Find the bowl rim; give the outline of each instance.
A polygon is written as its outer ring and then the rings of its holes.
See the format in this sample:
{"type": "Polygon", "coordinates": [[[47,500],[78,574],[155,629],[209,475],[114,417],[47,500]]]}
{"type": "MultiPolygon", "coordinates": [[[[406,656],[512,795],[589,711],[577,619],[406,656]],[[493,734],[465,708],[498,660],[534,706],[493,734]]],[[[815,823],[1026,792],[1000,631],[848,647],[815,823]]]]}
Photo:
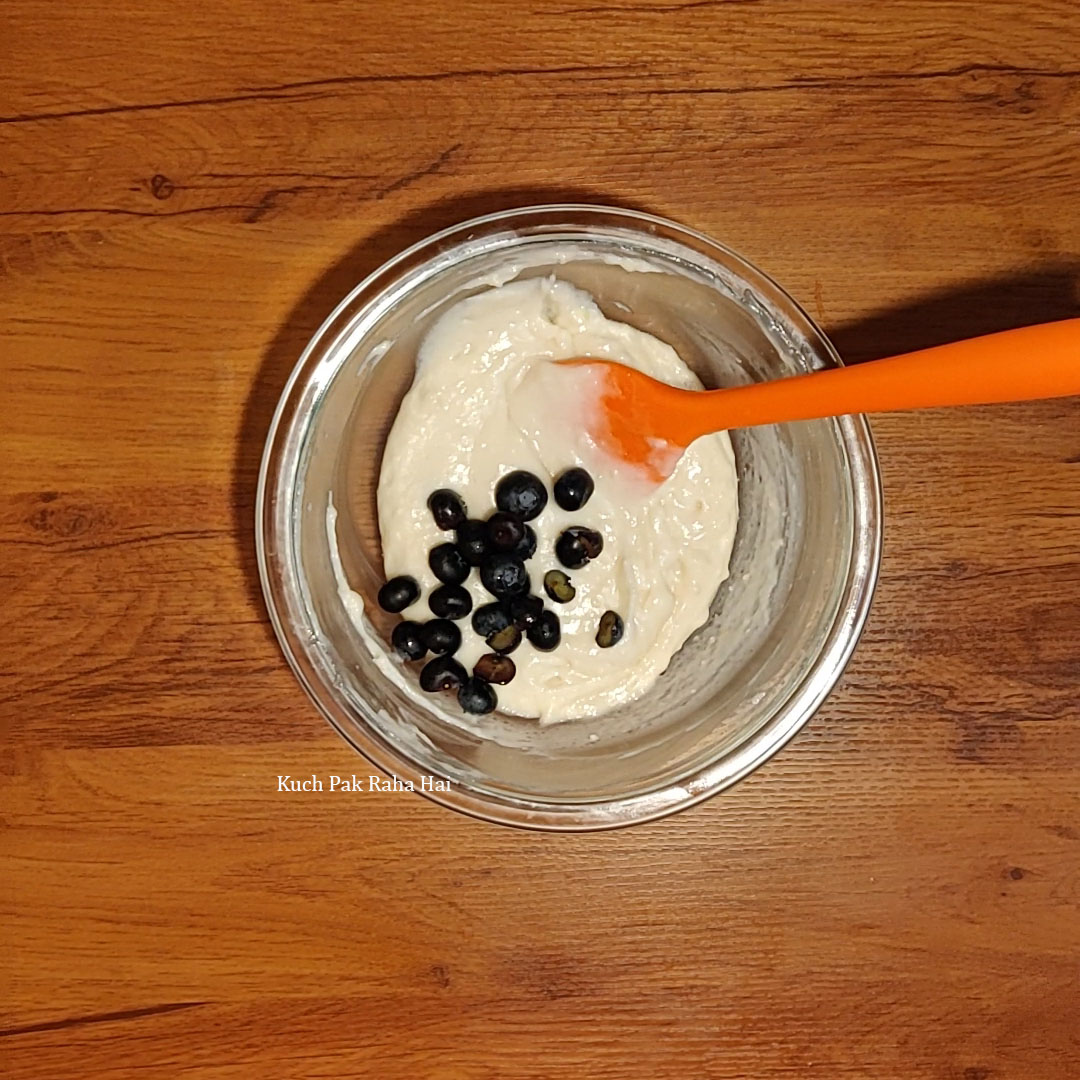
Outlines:
{"type": "Polygon", "coordinates": [[[278,499],[283,477],[290,475],[289,491],[295,496],[304,439],[296,424],[303,401],[316,399],[336,374],[339,364],[311,363],[315,354],[337,355],[333,343],[346,330],[338,323],[364,293],[377,290],[347,321],[354,324],[378,298],[385,280],[420,256],[446,258],[448,240],[466,249],[475,231],[515,223],[520,227],[553,215],[567,215],[566,227],[591,224],[581,218],[616,219],[628,227],[656,228],[694,240],[734,264],[743,280],[766,283],[807,324],[823,366],[844,366],[834,346],[805,309],[776,281],[737,252],[704,233],[657,215],[603,204],[564,203],[530,205],[475,217],[438,231],[409,246],[368,274],[344,296],[309,340],[286,381],[270,424],[259,469],[254,518],[257,562],[264,599],[277,640],[295,676],[312,702],[345,741],[382,772],[413,784],[414,791],[446,807],[489,822],[537,830],[568,832],[605,830],[653,820],[694,805],[740,781],[779,751],[812,717],[839,680],[857,644],[869,613],[879,574],[882,544],[882,494],[880,470],[870,424],[862,413],[835,418],[847,460],[852,498],[852,552],[836,613],[818,655],[775,713],[741,744],[718,753],[688,778],[658,790],[601,800],[513,798],[472,789],[451,779],[449,791],[423,790],[421,779],[431,775],[380,734],[371,716],[346,708],[333,692],[305,645],[305,635],[286,623],[282,612],[295,609],[303,588],[297,569],[291,501],[278,499]]]}

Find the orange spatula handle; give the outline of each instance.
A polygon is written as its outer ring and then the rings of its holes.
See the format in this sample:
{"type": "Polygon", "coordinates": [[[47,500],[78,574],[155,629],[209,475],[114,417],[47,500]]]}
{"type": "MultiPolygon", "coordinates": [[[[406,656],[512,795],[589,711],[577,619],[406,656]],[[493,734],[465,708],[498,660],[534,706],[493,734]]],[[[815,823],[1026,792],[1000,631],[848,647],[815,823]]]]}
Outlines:
{"type": "Polygon", "coordinates": [[[862,412],[868,413],[932,407],[1018,401],[1080,394],[1080,318],[1001,332],[848,367],[696,395],[697,402],[683,399],[688,410],[682,418],[701,434],[717,430],[862,412]]]}

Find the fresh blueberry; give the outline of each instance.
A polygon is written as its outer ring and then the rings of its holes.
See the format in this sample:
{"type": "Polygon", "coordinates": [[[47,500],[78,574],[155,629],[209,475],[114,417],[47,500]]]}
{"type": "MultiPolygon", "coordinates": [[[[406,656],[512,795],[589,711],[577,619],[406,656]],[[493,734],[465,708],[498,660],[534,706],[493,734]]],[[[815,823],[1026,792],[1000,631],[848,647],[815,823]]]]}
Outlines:
{"type": "Polygon", "coordinates": [[[483,585],[493,595],[501,599],[508,599],[528,591],[529,587],[529,578],[523,561],[509,554],[496,554],[488,557],[480,566],[480,574],[483,585]]]}
{"type": "Polygon", "coordinates": [[[537,596],[529,594],[516,597],[510,601],[509,610],[515,625],[524,630],[535,624],[542,614],[544,609],[542,600],[537,596]]]}
{"type": "Polygon", "coordinates": [[[456,652],[460,646],[462,638],[460,628],[453,622],[444,618],[440,618],[425,623],[420,629],[420,638],[425,647],[436,655],[447,655],[456,652]]]}
{"type": "Polygon", "coordinates": [[[501,511],[513,514],[523,521],[529,521],[537,517],[545,507],[548,497],[546,489],[539,478],[525,470],[516,470],[501,478],[495,488],[495,500],[497,508],[501,511]]]}
{"type": "Polygon", "coordinates": [[[487,645],[495,652],[501,654],[507,654],[514,651],[520,644],[522,639],[522,632],[515,624],[510,625],[494,632],[486,638],[487,645]]]}
{"type": "Polygon", "coordinates": [[[421,624],[407,620],[399,623],[393,630],[391,636],[391,642],[395,651],[405,659],[413,661],[421,659],[428,652],[428,647],[424,642],[421,624]]]}
{"type": "Polygon", "coordinates": [[[429,496],[427,504],[430,511],[438,528],[445,531],[457,528],[467,517],[466,505],[459,495],[449,489],[438,489],[429,496]]]}
{"type": "Polygon", "coordinates": [[[460,585],[443,584],[433,590],[429,597],[428,602],[431,612],[439,618],[457,620],[465,617],[472,610],[472,598],[466,589],[460,585]]]}
{"type": "Polygon", "coordinates": [[[519,559],[526,560],[533,556],[537,547],[537,538],[533,529],[529,525],[524,525],[524,534],[522,539],[519,543],[510,553],[519,559]]]}
{"type": "Polygon", "coordinates": [[[579,569],[591,560],[597,558],[603,549],[603,538],[599,532],[585,527],[571,526],[558,537],[555,547],[556,554],[560,562],[569,569],[579,569]]]}
{"type": "Polygon", "coordinates": [[[559,603],[566,603],[575,598],[576,591],[572,584],[568,575],[560,570],[554,569],[547,572],[544,577],[544,588],[549,598],[559,603]]]}
{"type": "Polygon", "coordinates": [[[390,579],[381,587],[378,593],[378,603],[386,611],[393,613],[398,613],[416,602],[420,595],[420,588],[415,579],[409,576],[401,575],[390,579]]]}
{"type": "Polygon", "coordinates": [[[469,566],[478,566],[482,561],[488,552],[487,531],[487,523],[478,519],[468,519],[456,527],[456,547],[469,566]]]}
{"type": "Polygon", "coordinates": [[[508,656],[489,653],[481,656],[477,661],[473,669],[474,676],[484,680],[485,682],[503,685],[509,683],[516,676],[516,667],[514,663],[508,656]]]}
{"type": "Polygon", "coordinates": [[[624,632],[624,624],[622,619],[615,611],[609,610],[604,612],[600,619],[599,626],[595,639],[600,648],[609,648],[615,645],[622,639],[624,632]]]}
{"type": "Polygon", "coordinates": [[[480,636],[486,639],[491,634],[512,624],[513,620],[507,605],[500,601],[482,605],[475,610],[472,617],[472,628],[480,636]]]}
{"type": "Polygon", "coordinates": [[[467,713],[480,715],[492,712],[497,706],[497,695],[490,685],[484,680],[475,676],[467,679],[461,684],[458,690],[458,701],[462,709],[467,713]]]}
{"type": "Polygon", "coordinates": [[[556,503],[563,509],[569,511],[576,511],[585,505],[593,493],[594,485],[593,479],[585,469],[578,467],[574,467],[567,470],[559,476],[553,487],[553,491],[556,503]]]}
{"type": "Polygon", "coordinates": [[[559,620],[556,614],[549,610],[545,610],[535,624],[529,627],[527,634],[528,639],[533,646],[542,651],[552,651],[559,645],[561,638],[561,628],[559,620]]]}
{"type": "Polygon", "coordinates": [[[439,656],[429,661],[421,670],[419,680],[421,688],[427,692],[436,692],[442,690],[456,689],[464,683],[468,677],[466,670],[458,661],[448,656],[439,656]]]}
{"type": "Polygon", "coordinates": [[[460,584],[466,580],[471,570],[470,566],[454,543],[442,543],[432,548],[428,557],[429,566],[436,578],[441,582],[448,584],[460,584]]]}
{"type": "Polygon", "coordinates": [[[498,511],[487,519],[487,537],[490,548],[497,551],[512,552],[525,540],[525,531],[526,527],[517,516],[503,511],[498,511]]]}

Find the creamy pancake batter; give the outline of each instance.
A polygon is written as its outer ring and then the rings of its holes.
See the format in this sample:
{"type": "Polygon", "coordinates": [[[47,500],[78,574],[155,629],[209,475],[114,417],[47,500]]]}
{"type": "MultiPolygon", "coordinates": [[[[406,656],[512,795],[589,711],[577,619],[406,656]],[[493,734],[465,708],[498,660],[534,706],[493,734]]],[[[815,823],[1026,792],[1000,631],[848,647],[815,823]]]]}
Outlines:
{"type": "MultiPolygon", "coordinates": [[[[513,653],[517,677],[497,689],[500,710],[549,722],[601,715],[646,693],[690,634],[706,621],[712,599],[726,576],[737,520],[736,470],[727,434],[710,435],[691,445],[666,483],[656,487],[602,453],[584,435],[583,412],[591,402],[588,369],[551,369],[551,361],[589,354],[618,360],[674,385],[697,388],[700,384],[670,346],[628,325],[606,318],[589,294],[551,277],[500,285],[458,303],[435,322],[420,348],[414,383],[402,403],[387,442],[378,491],[378,509],[386,578],[409,574],[421,584],[421,599],[402,613],[406,619],[430,620],[426,597],[439,584],[427,565],[429,549],[452,538],[437,528],[426,504],[433,490],[450,487],[464,498],[471,517],[486,517],[493,509],[493,488],[502,475],[521,468],[537,475],[548,488],[565,468],[582,465],[595,479],[595,493],[582,509],[568,513],[550,499],[543,513],[530,523],[538,537],[537,553],[526,563],[533,592],[543,596],[543,573],[560,566],[554,552],[555,540],[569,525],[585,525],[602,532],[603,555],[570,574],[577,596],[567,604],[546,603],[560,618],[563,639],[556,650],[542,653],[525,640],[513,653]],[[624,618],[625,636],[612,648],[600,649],[595,639],[600,616],[611,609],[624,618]]],[[[455,656],[468,670],[488,648],[465,618],[459,622],[464,641],[455,656]]],[[[474,572],[465,584],[476,607],[493,601],[474,572]]]]}

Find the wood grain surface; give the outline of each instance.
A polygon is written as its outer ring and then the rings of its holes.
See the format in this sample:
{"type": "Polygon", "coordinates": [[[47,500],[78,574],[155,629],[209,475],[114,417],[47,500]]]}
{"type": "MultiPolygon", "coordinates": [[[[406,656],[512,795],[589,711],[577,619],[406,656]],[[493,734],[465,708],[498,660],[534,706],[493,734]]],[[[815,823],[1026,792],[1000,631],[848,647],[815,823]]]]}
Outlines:
{"type": "Polygon", "coordinates": [[[408,794],[277,794],[276,775],[368,772],[312,709],[282,660],[260,601],[252,542],[253,487],[269,415],[304,341],[350,284],[408,242],[480,211],[567,198],[649,208],[717,235],[787,284],[853,361],[972,333],[1080,313],[1080,20],[1074,0],[898,0],[880,5],[834,0],[577,0],[372,2],[8,0],[0,11],[0,699],[4,729],[0,765],[0,1071],[12,1078],[424,1077],[445,1080],[569,1077],[1075,1080],[1080,1069],[1080,399],[875,421],[887,496],[883,579],[867,632],[839,689],[791,747],[735,789],[675,818],[610,835],[540,836],[478,823],[408,794]]]}

